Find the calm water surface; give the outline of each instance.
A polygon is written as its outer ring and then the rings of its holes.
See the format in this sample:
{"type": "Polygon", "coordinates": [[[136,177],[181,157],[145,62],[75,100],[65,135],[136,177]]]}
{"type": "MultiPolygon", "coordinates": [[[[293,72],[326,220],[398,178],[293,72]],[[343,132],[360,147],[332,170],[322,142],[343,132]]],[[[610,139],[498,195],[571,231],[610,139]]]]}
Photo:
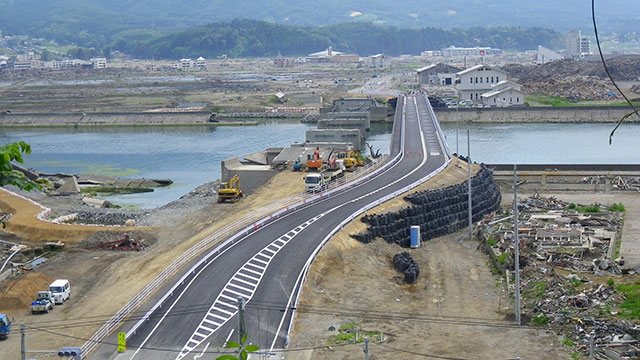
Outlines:
{"type": "MultiPolygon", "coordinates": [[[[89,173],[141,178],[170,178],[176,183],[172,187],[149,193],[113,196],[107,198],[117,203],[145,208],[160,206],[178,198],[203,183],[220,178],[220,160],[264,150],[269,147],[281,147],[304,139],[306,130],[313,127],[305,124],[276,122],[248,127],[202,127],[55,129],[0,129],[1,143],[24,140],[32,146],[33,153],[26,158],[26,165],[42,172],[89,173]]],[[[475,161],[489,163],[640,163],[640,124],[623,125],[614,136],[613,145],[608,145],[608,135],[613,126],[609,124],[494,124],[490,125],[474,125],[470,128],[472,157],[475,161]]],[[[368,141],[376,149],[388,154],[391,126],[375,123],[368,141]]],[[[442,124],[452,152],[456,151],[456,124],[442,124]]],[[[467,155],[466,127],[460,126],[458,141],[460,153],[467,155]]]]}

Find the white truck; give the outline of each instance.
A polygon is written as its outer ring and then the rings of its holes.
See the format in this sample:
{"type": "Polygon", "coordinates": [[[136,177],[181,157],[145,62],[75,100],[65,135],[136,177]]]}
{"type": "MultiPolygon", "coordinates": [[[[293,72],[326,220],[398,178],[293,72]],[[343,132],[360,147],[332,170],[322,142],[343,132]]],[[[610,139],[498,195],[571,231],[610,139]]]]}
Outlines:
{"type": "Polygon", "coordinates": [[[54,302],[52,293],[49,291],[39,291],[35,301],[31,303],[31,312],[34,314],[43,312],[47,313],[54,308],[54,302]]]}
{"type": "Polygon", "coordinates": [[[326,184],[335,179],[342,176],[344,169],[342,168],[338,168],[336,169],[327,169],[321,172],[317,172],[309,173],[305,176],[305,187],[307,192],[314,192],[321,191],[326,184]]]}

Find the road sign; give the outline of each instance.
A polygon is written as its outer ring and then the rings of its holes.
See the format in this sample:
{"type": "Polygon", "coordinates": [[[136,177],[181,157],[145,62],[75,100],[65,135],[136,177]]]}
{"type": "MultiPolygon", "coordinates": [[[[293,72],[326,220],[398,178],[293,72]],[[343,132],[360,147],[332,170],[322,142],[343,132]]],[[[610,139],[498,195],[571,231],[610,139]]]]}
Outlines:
{"type": "Polygon", "coordinates": [[[122,353],[126,351],[126,337],[125,339],[126,333],[124,332],[119,332],[118,335],[118,344],[117,351],[118,353],[122,353]]]}

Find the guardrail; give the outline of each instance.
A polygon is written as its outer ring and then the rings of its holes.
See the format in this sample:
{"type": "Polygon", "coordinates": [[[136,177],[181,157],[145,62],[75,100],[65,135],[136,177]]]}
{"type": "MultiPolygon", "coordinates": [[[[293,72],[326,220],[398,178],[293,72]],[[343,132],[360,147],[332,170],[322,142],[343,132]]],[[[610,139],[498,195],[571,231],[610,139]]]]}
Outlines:
{"type": "MultiPolygon", "coordinates": [[[[445,151],[445,163],[433,172],[426,176],[396,191],[366,205],[355,212],[345,219],[324,238],[311,255],[305,264],[302,271],[299,276],[296,283],[297,288],[291,318],[287,330],[287,334],[291,332],[295,318],[296,310],[302,289],[304,283],[310,270],[310,267],[319,252],[329,240],[347,224],[365,212],[414,188],[429,180],[442,171],[450,164],[452,160],[450,150],[446,141],[444,135],[427,97],[426,104],[430,110],[431,118],[434,124],[436,131],[445,151]]],[[[287,342],[285,348],[289,346],[289,339],[287,335],[287,342]]],[[[277,333],[274,339],[274,344],[277,337],[277,333]]],[[[291,307],[287,303],[287,309],[291,307]]],[[[273,351],[273,344],[271,349],[273,351]]]]}
{"type": "Polygon", "coordinates": [[[126,338],[130,337],[168,297],[203,265],[207,263],[211,257],[219,254],[240,239],[268,223],[288,213],[292,212],[350,187],[355,186],[396,163],[401,157],[400,153],[390,160],[385,156],[329,184],[325,191],[314,195],[304,192],[261,208],[248,215],[236,220],[206,237],[177,258],[129,301],[115,314],[100,327],[82,346],[83,353],[88,355],[124,320],[182,267],[221,239],[227,239],[199,261],[177,281],[174,285],[127,333],[126,338]]]}

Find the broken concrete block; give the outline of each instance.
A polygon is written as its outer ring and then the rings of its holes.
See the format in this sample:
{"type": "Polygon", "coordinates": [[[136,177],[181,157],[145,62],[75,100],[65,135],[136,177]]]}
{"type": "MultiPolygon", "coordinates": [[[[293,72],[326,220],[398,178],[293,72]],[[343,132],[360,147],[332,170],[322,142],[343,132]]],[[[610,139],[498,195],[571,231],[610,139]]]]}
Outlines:
{"type": "Polygon", "coordinates": [[[105,200],[92,198],[86,197],[85,196],[82,200],[83,203],[90,206],[97,208],[105,208],[110,207],[111,203],[105,200]]]}
{"type": "Polygon", "coordinates": [[[61,195],[76,194],[80,193],[80,189],[78,184],[77,179],[74,175],[64,181],[62,185],[59,189],[58,187],[57,193],[61,195]]]}

